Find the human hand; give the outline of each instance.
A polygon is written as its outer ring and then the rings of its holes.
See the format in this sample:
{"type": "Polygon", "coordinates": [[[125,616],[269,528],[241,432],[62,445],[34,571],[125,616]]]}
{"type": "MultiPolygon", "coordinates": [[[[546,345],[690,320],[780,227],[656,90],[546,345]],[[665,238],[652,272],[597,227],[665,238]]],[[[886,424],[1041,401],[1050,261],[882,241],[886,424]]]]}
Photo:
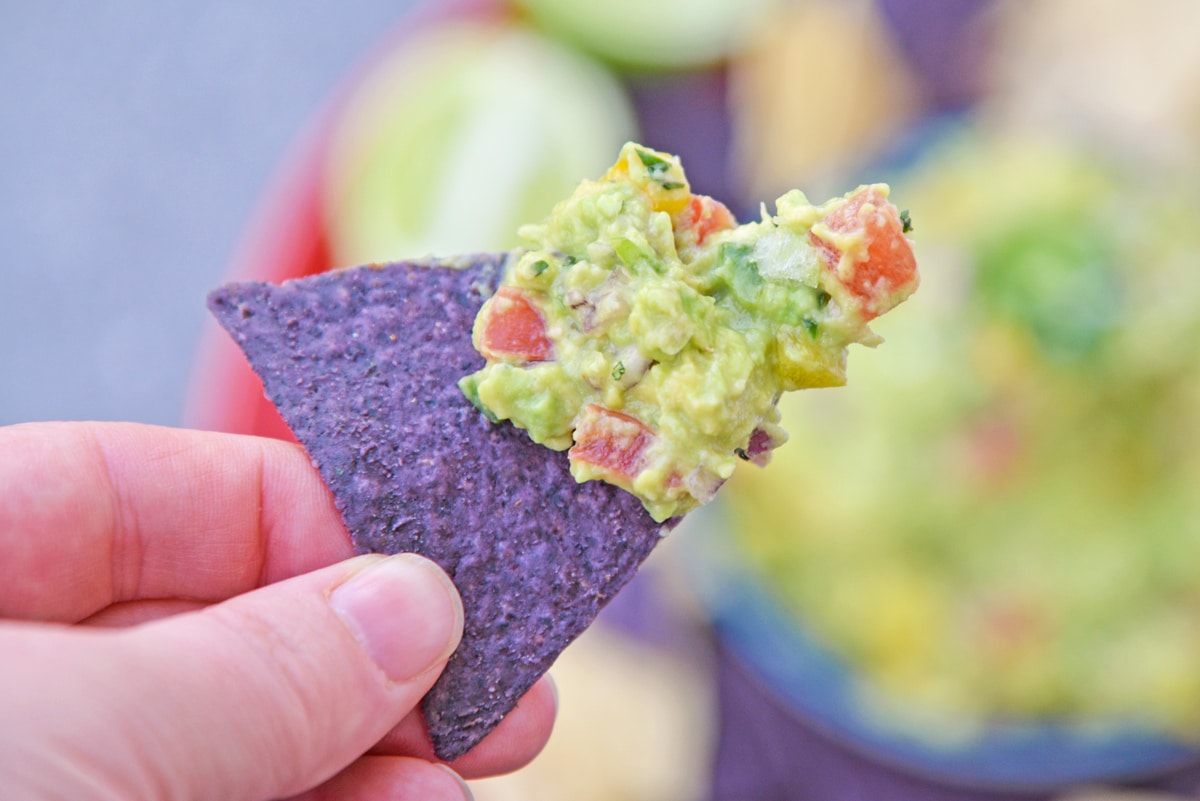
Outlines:
{"type": "Polygon", "coordinates": [[[540,681],[492,734],[452,766],[436,764],[417,706],[462,635],[461,603],[447,576],[430,562],[412,555],[356,557],[327,490],[300,446],[270,440],[124,424],[29,424],[0,429],[0,794],[5,798],[133,799],[148,798],[231,799],[312,798],[461,799],[470,795],[458,776],[477,777],[511,771],[533,758],[549,736],[556,704],[549,683],[540,681]]]}

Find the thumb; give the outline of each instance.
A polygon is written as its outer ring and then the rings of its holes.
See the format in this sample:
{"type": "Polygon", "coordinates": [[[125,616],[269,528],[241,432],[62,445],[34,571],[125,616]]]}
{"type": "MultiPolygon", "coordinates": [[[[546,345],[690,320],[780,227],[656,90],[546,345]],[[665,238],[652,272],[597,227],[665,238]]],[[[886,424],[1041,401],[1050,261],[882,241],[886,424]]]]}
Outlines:
{"type": "Polygon", "coordinates": [[[0,629],[0,786],[24,788],[35,797],[264,799],[297,793],[326,780],[370,748],[419,702],[458,643],[462,627],[461,603],[448,577],[432,563],[413,555],[361,557],[251,592],[207,609],[116,632],[9,622],[0,629]]]}

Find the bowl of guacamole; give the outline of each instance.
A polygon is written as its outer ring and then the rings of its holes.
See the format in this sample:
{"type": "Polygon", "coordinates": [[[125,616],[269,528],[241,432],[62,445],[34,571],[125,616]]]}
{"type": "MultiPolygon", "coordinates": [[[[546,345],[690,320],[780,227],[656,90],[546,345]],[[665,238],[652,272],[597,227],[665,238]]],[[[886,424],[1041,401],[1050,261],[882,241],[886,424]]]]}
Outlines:
{"type": "Polygon", "coordinates": [[[821,725],[881,754],[954,778],[1037,785],[1129,776],[1188,760],[1200,744],[1200,333],[1200,228],[1194,225],[1200,201],[1194,182],[1116,164],[1079,146],[959,131],[933,149],[892,186],[918,214],[914,237],[923,275],[922,292],[875,327],[886,342],[859,357],[846,387],[787,395],[779,404],[790,439],[767,470],[740,474],[725,488],[698,548],[706,603],[727,649],[781,698],[821,725]]]}

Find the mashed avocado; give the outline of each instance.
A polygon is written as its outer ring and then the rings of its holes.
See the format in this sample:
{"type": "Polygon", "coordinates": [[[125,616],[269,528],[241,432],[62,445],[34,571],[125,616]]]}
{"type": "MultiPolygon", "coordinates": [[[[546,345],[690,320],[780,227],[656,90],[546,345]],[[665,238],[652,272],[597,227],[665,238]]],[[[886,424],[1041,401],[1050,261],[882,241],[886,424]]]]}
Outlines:
{"type": "Polygon", "coordinates": [[[867,323],[908,296],[918,284],[907,219],[888,202],[886,185],[866,186],[816,207],[797,190],[778,198],[775,215],[739,226],[722,203],[692,192],[677,158],[629,142],[601,181],[586,181],[543,222],[519,230],[526,247],[511,254],[502,286],[479,312],[472,336],[488,365],[459,383],[465,394],[494,420],[511,420],[537,442],[568,453],[576,480],[604,479],[637,495],[657,521],[679,515],[709,500],[741,460],[762,464],[785,438],[776,404],[783,391],[844,384],[847,345],[878,342],[867,323]]]}
{"type": "Polygon", "coordinates": [[[930,721],[949,719],[955,729],[1014,719],[1129,726],[1177,735],[1200,747],[1200,251],[1200,182],[1185,171],[1168,177],[1099,156],[1077,143],[962,128],[936,142],[901,180],[906,199],[922,208],[922,271],[930,289],[902,319],[890,320],[888,357],[855,364],[855,391],[833,398],[802,392],[779,403],[792,440],[767,471],[743,471],[722,491],[732,538],[786,612],[853,669],[866,697],[890,696],[888,722],[927,737],[949,730],[930,721]]]}

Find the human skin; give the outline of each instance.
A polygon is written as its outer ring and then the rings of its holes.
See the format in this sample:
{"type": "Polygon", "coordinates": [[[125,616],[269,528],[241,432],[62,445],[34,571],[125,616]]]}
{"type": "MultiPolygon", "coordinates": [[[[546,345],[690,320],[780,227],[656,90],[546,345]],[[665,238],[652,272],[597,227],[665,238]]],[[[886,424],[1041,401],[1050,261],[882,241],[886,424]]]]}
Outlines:
{"type": "Polygon", "coordinates": [[[417,555],[356,556],[329,494],[301,447],[274,440],[120,423],[41,423],[0,428],[0,787],[5,798],[131,799],[224,799],[321,798],[458,799],[470,796],[462,780],[513,771],[535,757],[549,736],[557,703],[546,680],[538,683],[498,728],[469,753],[448,766],[435,761],[417,705],[461,637],[462,605],[447,575],[417,555]]]}

